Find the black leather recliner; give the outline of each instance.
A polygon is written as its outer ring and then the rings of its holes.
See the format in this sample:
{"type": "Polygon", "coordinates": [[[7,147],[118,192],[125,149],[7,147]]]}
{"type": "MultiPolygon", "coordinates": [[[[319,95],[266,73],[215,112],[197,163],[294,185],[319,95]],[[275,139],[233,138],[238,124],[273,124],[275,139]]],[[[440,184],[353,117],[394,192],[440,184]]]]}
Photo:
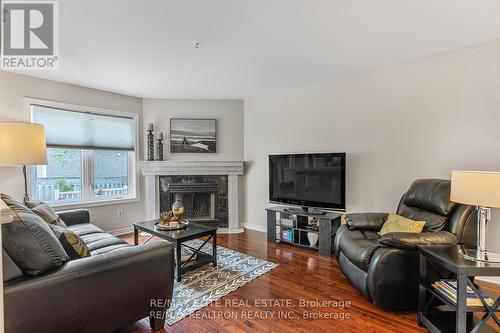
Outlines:
{"type": "Polygon", "coordinates": [[[359,213],[346,215],[346,224],[342,225],[336,233],[334,249],[341,271],[368,300],[384,310],[409,310],[417,308],[418,298],[418,272],[419,264],[418,245],[450,245],[458,243],[475,247],[476,241],[477,215],[474,207],[450,202],[450,180],[421,179],[414,182],[400,200],[396,214],[415,220],[427,221],[422,233],[388,233],[381,237],[377,233],[381,228],[387,217],[388,213],[359,213]]]}

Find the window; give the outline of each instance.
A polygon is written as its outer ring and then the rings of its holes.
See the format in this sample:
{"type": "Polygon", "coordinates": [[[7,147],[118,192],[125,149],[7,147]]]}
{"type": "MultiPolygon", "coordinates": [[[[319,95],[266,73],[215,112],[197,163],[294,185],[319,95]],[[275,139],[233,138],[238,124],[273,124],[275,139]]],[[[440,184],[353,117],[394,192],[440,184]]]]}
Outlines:
{"type": "Polygon", "coordinates": [[[134,115],[126,116],[122,114],[104,113],[101,109],[90,113],[88,108],[73,106],[62,105],[58,103],[36,101],[29,103],[32,121],[44,125],[47,143],[47,165],[33,166],[31,172],[31,198],[57,204],[87,202],[136,198],[136,189],[135,162],[136,158],[135,145],[137,119],[134,115]]]}
{"type": "Polygon", "coordinates": [[[48,148],[47,155],[47,165],[34,167],[32,171],[32,198],[44,201],[73,200],[81,200],[83,197],[82,193],[83,185],[82,150],[66,149],[48,148]]]}
{"type": "Polygon", "coordinates": [[[94,193],[96,196],[103,197],[110,197],[128,195],[129,162],[130,158],[127,152],[113,151],[93,151],[92,153],[93,171],[93,181],[92,181],[94,193]]]}

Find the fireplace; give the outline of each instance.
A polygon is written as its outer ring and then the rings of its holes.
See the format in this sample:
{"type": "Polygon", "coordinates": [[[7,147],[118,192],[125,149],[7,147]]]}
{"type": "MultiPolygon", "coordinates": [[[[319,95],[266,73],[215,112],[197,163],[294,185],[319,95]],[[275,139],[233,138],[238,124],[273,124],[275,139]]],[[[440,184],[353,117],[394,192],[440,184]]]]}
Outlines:
{"type": "Polygon", "coordinates": [[[223,176],[159,176],[159,185],[160,213],[171,210],[172,205],[176,200],[180,200],[184,206],[184,218],[190,221],[201,223],[211,224],[218,223],[218,227],[226,227],[228,222],[228,212],[227,207],[228,203],[227,192],[227,177],[223,176]]]}
{"type": "MultiPolygon", "coordinates": [[[[139,161],[141,172],[144,177],[145,197],[145,218],[149,220],[158,219],[161,212],[171,210],[172,198],[170,191],[170,186],[192,184],[217,184],[217,196],[210,194],[210,198],[215,198],[214,213],[219,222],[219,233],[238,233],[243,231],[240,215],[240,180],[244,170],[244,163],[240,161],[171,161],[139,161]]],[[[195,201],[199,201],[205,194],[195,193],[195,201]]]]}
{"type": "Polygon", "coordinates": [[[217,184],[174,184],[169,185],[170,201],[170,205],[177,200],[180,200],[184,206],[184,218],[191,221],[210,221],[217,220],[218,216],[217,215],[218,209],[216,209],[218,198],[218,188],[217,184]]]}

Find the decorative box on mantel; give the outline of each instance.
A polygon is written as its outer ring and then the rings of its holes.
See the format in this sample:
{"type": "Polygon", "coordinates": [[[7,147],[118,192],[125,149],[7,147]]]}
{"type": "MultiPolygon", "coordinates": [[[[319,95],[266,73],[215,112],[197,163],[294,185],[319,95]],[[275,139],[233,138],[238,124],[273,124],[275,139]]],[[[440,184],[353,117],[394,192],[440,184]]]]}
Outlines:
{"type": "Polygon", "coordinates": [[[242,232],[243,228],[240,222],[240,178],[243,174],[243,161],[139,161],[142,174],[145,178],[145,210],[146,218],[150,220],[159,218],[160,210],[167,210],[175,199],[181,199],[185,206],[185,213],[189,214],[188,218],[194,221],[198,219],[202,222],[207,223],[216,220],[220,220],[219,232],[232,233],[242,232]]]}

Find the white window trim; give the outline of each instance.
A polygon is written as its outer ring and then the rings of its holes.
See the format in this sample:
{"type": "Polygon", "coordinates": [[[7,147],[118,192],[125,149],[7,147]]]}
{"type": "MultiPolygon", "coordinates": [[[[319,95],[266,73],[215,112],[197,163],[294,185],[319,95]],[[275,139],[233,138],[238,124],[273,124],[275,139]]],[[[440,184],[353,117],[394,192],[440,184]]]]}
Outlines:
{"type": "MultiPolygon", "coordinates": [[[[139,142],[140,144],[139,136],[140,116],[136,113],[79,105],[47,100],[28,97],[23,97],[23,108],[27,117],[28,121],[32,121],[31,105],[34,104],[71,111],[95,113],[105,115],[126,117],[133,118],[135,125],[135,138],[134,136],[135,157],[130,165],[133,167],[129,169],[129,177],[135,175],[134,179],[130,182],[133,188],[131,188],[132,195],[116,198],[111,198],[96,200],[85,200],[69,202],[51,203],[51,206],[57,210],[83,208],[131,203],[140,201],[140,171],[138,166],[140,151],[139,142]]],[[[32,192],[32,175],[31,168],[27,168],[28,193],[31,198],[32,192]]],[[[86,168],[90,173],[92,168],[86,168]]]]}

